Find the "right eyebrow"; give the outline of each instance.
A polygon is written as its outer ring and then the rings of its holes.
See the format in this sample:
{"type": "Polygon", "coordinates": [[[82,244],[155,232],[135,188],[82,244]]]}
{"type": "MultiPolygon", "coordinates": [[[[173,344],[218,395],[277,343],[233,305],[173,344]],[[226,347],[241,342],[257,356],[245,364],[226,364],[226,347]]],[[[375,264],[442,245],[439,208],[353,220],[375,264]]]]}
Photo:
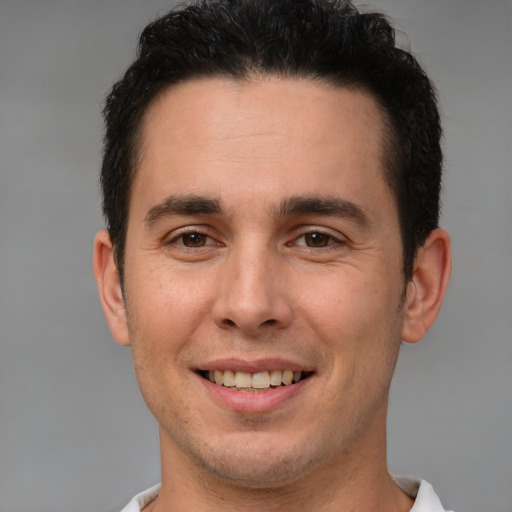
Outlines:
{"type": "Polygon", "coordinates": [[[337,196],[313,196],[295,196],[285,199],[282,203],[277,213],[277,217],[282,217],[294,215],[331,216],[349,219],[364,227],[370,225],[370,220],[365,209],[361,206],[337,196]]]}
{"type": "Polygon", "coordinates": [[[161,218],[174,215],[198,215],[217,214],[222,212],[220,201],[217,199],[195,195],[170,195],[161,202],[151,207],[147,212],[144,219],[145,226],[149,229],[161,218]]]}

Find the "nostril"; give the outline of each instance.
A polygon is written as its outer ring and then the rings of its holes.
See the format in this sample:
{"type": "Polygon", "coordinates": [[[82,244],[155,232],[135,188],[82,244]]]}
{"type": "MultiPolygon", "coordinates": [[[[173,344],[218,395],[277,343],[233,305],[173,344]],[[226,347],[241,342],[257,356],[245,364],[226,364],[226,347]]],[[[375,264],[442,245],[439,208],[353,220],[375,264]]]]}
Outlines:
{"type": "MultiPolygon", "coordinates": [[[[263,326],[273,326],[277,324],[278,323],[276,319],[270,319],[265,321],[260,325],[263,326]]],[[[236,322],[228,318],[227,318],[222,321],[222,323],[226,326],[230,326],[228,327],[237,326],[236,322]]]]}

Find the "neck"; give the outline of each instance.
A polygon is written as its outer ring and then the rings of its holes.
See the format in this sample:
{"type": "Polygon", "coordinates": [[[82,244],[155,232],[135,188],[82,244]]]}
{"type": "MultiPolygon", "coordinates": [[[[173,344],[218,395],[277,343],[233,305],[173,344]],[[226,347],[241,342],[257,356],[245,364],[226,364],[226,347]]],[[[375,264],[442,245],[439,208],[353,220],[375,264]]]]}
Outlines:
{"type": "Polygon", "coordinates": [[[189,510],[200,512],[218,511],[233,512],[248,510],[256,512],[289,512],[299,510],[311,510],[317,512],[354,511],[377,512],[408,512],[414,503],[396,484],[388,473],[386,462],[386,435],[384,422],[378,436],[370,427],[371,436],[364,436],[347,448],[344,453],[313,467],[305,474],[288,482],[277,485],[253,486],[248,482],[227,481],[212,474],[189,459],[165,433],[161,431],[162,467],[162,487],[160,495],[144,512],[163,512],[189,510]]]}

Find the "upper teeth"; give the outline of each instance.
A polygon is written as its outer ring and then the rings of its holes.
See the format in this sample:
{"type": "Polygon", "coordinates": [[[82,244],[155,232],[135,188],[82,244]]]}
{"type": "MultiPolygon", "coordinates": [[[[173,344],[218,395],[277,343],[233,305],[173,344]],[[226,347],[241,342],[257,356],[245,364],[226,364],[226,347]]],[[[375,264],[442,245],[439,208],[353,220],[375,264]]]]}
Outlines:
{"type": "Polygon", "coordinates": [[[235,371],[227,370],[223,371],[219,370],[209,370],[208,377],[210,381],[226,387],[247,388],[264,389],[272,386],[289,385],[300,380],[302,376],[302,371],[294,372],[290,370],[277,370],[252,373],[241,371],[235,371]]]}

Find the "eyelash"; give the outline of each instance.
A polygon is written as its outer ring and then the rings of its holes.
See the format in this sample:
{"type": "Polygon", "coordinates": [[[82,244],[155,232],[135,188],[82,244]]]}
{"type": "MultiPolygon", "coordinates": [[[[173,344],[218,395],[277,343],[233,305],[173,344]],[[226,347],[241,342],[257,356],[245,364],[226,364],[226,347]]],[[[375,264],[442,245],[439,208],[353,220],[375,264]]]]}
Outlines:
{"type": "Polygon", "coordinates": [[[295,238],[294,240],[286,245],[296,245],[304,247],[311,250],[322,249],[327,250],[331,248],[330,246],[337,245],[342,245],[346,243],[345,241],[321,230],[317,229],[311,229],[295,238]],[[325,245],[308,245],[307,241],[307,237],[316,236],[320,235],[320,242],[325,241],[325,245]],[[304,239],[304,243],[297,243],[300,239],[304,239]]]}
{"type": "Polygon", "coordinates": [[[168,245],[177,245],[182,248],[186,250],[191,249],[198,249],[212,245],[222,245],[219,243],[208,243],[209,240],[215,242],[213,238],[199,229],[190,229],[192,230],[182,232],[175,236],[165,244],[168,245]],[[192,245],[185,245],[185,238],[193,236],[195,235],[201,237],[204,243],[196,246],[192,245]]]}
{"type": "MultiPolygon", "coordinates": [[[[294,245],[308,249],[314,250],[319,249],[328,249],[333,245],[345,244],[346,242],[330,234],[318,229],[311,229],[311,230],[303,233],[286,244],[288,246],[292,246],[294,245]],[[321,245],[308,245],[307,237],[313,237],[318,236],[320,237],[318,241],[321,245]],[[299,243],[297,242],[303,238],[304,243],[299,243]]],[[[176,245],[185,250],[193,250],[215,245],[223,245],[219,242],[216,242],[211,236],[199,229],[193,229],[179,233],[165,244],[167,245],[176,245]],[[191,237],[195,235],[201,237],[197,245],[187,245],[185,242],[186,237],[191,237]]]]}

